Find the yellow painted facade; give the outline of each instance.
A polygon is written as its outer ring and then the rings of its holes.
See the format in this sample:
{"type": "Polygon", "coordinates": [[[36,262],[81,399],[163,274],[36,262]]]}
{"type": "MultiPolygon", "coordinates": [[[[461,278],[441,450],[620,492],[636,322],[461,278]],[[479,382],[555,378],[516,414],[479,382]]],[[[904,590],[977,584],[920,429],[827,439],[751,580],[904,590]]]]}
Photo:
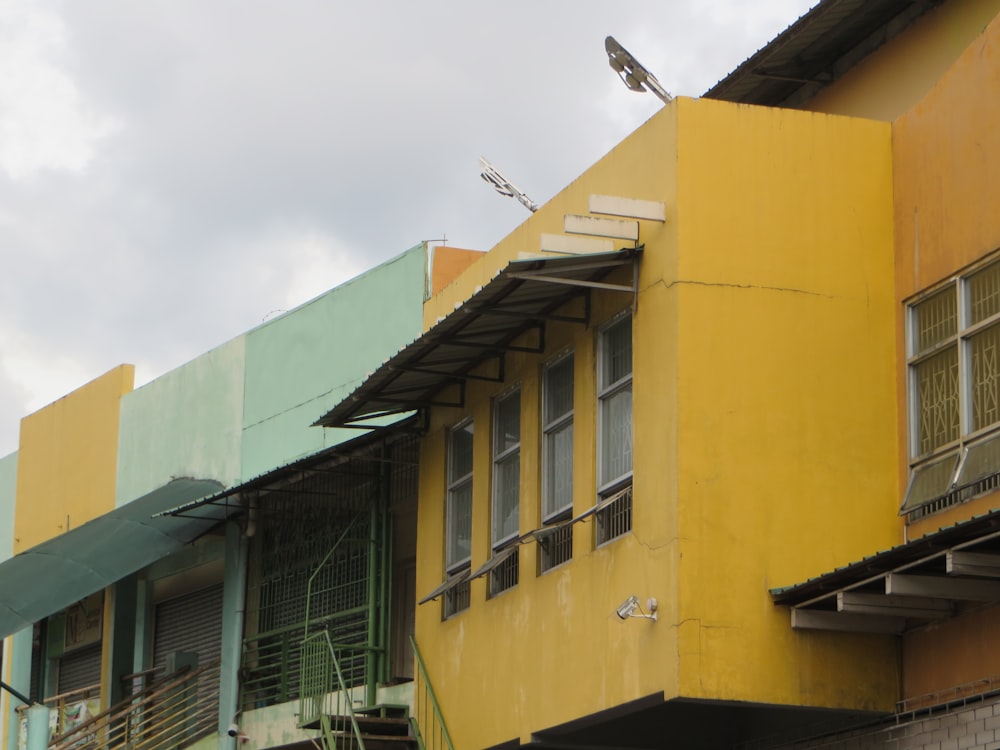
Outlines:
{"type": "MultiPolygon", "coordinates": [[[[995,18],[919,104],[893,122],[893,151],[898,332],[898,379],[906,383],[903,311],[910,298],[949,280],[982,260],[1000,257],[1000,128],[1000,96],[1000,18],[995,18]]],[[[967,685],[1000,672],[1000,660],[996,659],[995,638],[1000,629],[1000,607],[992,606],[910,633],[902,641],[903,696],[919,696],[953,686],[967,685]]],[[[912,540],[1000,508],[1000,494],[992,492],[913,521],[905,531],[912,540]]],[[[905,388],[899,389],[899,481],[902,494],[909,474],[908,429],[905,388]]]]}
{"type": "Polygon", "coordinates": [[[894,120],[916,106],[1000,11],[1000,0],[949,0],[921,16],[896,37],[856,64],[842,77],[822,90],[805,104],[805,108],[814,111],[864,117],[888,121],[894,120]]]}
{"type": "Polygon", "coordinates": [[[20,437],[15,518],[14,552],[19,553],[114,509],[120,402],[121,396],[132,390],[134,382],[134,365],[121,365],[22,420],[20,437]]]}
{"type": "MultiPolygon", "coordinates": [[[[519,252],[538,249],[539,233],[560,231],[564,213],[586,213],[591,193],[664,202],[667,222],[641,222],[642,259],[634,320],[634,496],[632,532],[596,549],[591,522],[575,525],[572,562],[538,576],[537,544],[520,546],[520,580],[516,588],[487,599],[485,578],[472,581],[470,608],[444,621],[437,600],[417,609],[417,637],[457,747],[490,746],[656,693],[674,697],[886,710],[891,707],[898,679],[893,642],[885,637],[854,638],[847,657],[842,634],[791,632],[787,612],[774,609],[767,589],[794,583],[899,541],[896,485],[895,316],[892,271],[892,178],[888,124],[847,118],[682,99],[667,106],[425,306],[425,324],[453,309],[519,252]],[[630,594],[658,598],[659,621],[619,621],[614,608],[630,594]]],[[[491,399],[517,383],[521,389],[520,531],[540,526],[540,371],[545,360],[571,346],[575,353],[574,444],[574,513],[588,509],[596,500],[596,330],[632,302],[629,294],[595,293],[591,327],[550,327],[545,355],[509,357],[503,386],[468,386],[465,410],[436,408],[421,456],[418,595],[431,591],[443,578],[447,428],[470,416],[475,424],[472,569],[489,558],[491,399]]]]}
{"type": "MultiPolygon", "coordinates": [[[[982,94],[1000,91],[1000,16],[989,25],[920,104],[893,123],[897,300],[899,316],[897,344],[900,382],[905,382],[906,375],[903,314],[907,300],[949,279],[1000,249],[1000,170],[1000,129],[1000,97],[982,94]]],[[[1000,507],[1000,499],[993,493],[913,522],[907,532],[911,539],[1000,507]]],[[[906,390],[899,389],[900,485],[904,490],[908,472],[906,390]]]]}

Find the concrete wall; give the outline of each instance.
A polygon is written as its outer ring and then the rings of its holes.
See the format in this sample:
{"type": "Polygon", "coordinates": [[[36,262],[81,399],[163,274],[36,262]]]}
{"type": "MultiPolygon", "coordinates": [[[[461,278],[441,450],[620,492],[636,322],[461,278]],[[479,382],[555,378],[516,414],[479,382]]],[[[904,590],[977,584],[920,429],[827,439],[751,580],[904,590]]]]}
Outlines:
{"type": "MultiPolygon", "coordinates": [[[[948,278],[965,267],[1000,248],[1000,127],[1000,96],[995,95],[1000,89],[1000,18],[994,19],[932,90],[917,106],[893,123],[893,163],[898,323],[899,382],[905,384],[903,300],[948,278]]],[[[998,495],[992,494],[934,514],[911,525],[907,533],[914,538],[998,507],[998,495]]],[[[899,485],[904,489],[908,473],[906,392],[899,389],[899,485]]]]}
{"type": "Polygon", "coordinates": [[[225,486],[237,484],[241,475],[240,446],[243,417],[243,394],[245,351],[245,336],[240,336],[159,377],[123,397],[118,452],[118,481],[116,505],[123,505],[168,483],[172,478],[185,477],[217,480],[225,486]]]}
{"type": "Polygon", "coordinates": [[[357,435],[356,431],[331,431],[310,425],[349,393],[371,369],[418,335],[425,280],[423,244],[382,265],[202,355],[125,396],[119,445],[117,505],[127,503],[179,476],[215,479],[228,488],[357,435]]]}
{"type": "MultiPolygon", "coordinates": [[[[667,223],[643,222],[638,307],[634,320],[634,504],[632,533],[595,550],[591,524],[576,526],[573,562],[537,577],[537,546],[522,545],[518,587],[488,600],[485,579],[472,582],[470,608],[442,623],[440,601],[418,608],[417,637],[458,745],[489,746],[660,691],[668,696],[887,710],[896,698],[898,675],[892,639],[792,633],[786,613],[774,609],[767,588],[793,583],[897,542],[896,431],[890,129],[887,123],[683,99],[668,105],[425,306],[425,326],[450,310],[519,251],[537,246],[539,232],[558,232],[564,213],[586,213],[590,193],[665,201],[667,223]],[[613,609],[631,593],[658,598],[660,622],[618,621],[613,609]],[[498,660],[495,643],[513,643],[498,660]]],[[[488,560],[491,398],[517,382],[521,388],[521,532],[539,526],[540,368],[545,359],[569,344],[575,350],[574,509],[578,513],[595,503],[596,413],[595,328],[632,302],[626,295],[595,294],[591,328],[550,326],[545,356],[508,356],[505,384],[467,386],[467,409],[437,409],[421,451],[418,597],[442,582],[447,428],[469,415],[476,423],[472,568],[488,560]]]]}
{"type": "Polygon", "coordinates": [[[309,426],[344,398],[377,366],[419,335],[425,278],[425,250],[420,244],[392,260],[247,333],[242,458],[242,478],[246,480],[295,459],[357,436],[357,430],[333,430],[309,426]]]}
{"type": "Polygon", "coordinates": [[[133,365],[121,365],[22,420],[17,475],[17,502],[14,527],[14,553],[21,552],[109,511],[115,507],[116,463],[121,397],[132,389],[134,378],[133,365]]]}
{"type": "MultiPolygon", "coordinates": [[[[614,615],[615,606],[633,592],[661,597],[669,619],[673,570],[670,547],[649,550],[649,541],[674,536],[668,502],[660,513],[647,513],[637,531],[596,550],[591,522],[575,526],[573,562],[538,576],[538,545],[522,545],[518,586],[487,600],[485,578],[472,582],[470,609],[442,623],[440,600],[417,608],[416,637],[457,747],[483,747],[515,738],[527,738],[532,731],[663,689],[676,692],[676,640],[672,627],[645,627],[649,622],[623,622],[614,615]]],[[[565,348],[573,347],[575,363],[574,469],[574,513],[582,512],[596,502],[595,449],[596,382],[595,371],[596,327],[632,303],[630,294],[597,292],[593,297],[592,328],[551,323],[546,331],[546,354],[539,356],[508,354],[504,385],[469,382],[466,394],[467,410],[437,409],[421,451],[418,541],[417,597],[422,597],[443,580],[443,540],[447,428],[469,415],[475,420],[472,569],[489,558],[491,397],[518,382],[521,388],[520,532],[540,526],[540,382],[542,362],[565,348]]],[[[425,306],[425,325],[446,313],[523,250],[538,250],[541,232],[561,233],[564,213],[586,213],[591,192],[663,201],[675,206],[676,105],[669,105],[536,213],[425,306]]],[[[646,245],[641,284],[644,290],[662,285],[662,268],[676,259],[675,225],[643,222],[642,237],[646,245]]],[[[645,290],[639,299],[639,320],[654,324],[657,306],[645,290]]],[[[668,332],[672,320],[660,319],[658,324],[668,332]]]]}
{"type": "MultiPolygon", "coordinates": [[[[796,583],[900,542],[896,477],[897,433],[890,126],[886,123],[803,112],[681,100],[680,107],[677,210],[679,269],[670,284],[679,316],[676,413],[656,415],[661,422],[677,421],[678,476],[652,471],[655,487],[676,483],[679,521],[679,635],[681,695],[688,697],[886,710],[896,697],[895,650],[889,638],[845,639],[835,634],[791,631],[787,611],[774,609],[766,590],[796,583]]],[[[652,326],[645,341],[637,338],[636,425],[650,413],[672,366],[659,352],[665,337],[652,326]]]]}
{"type": "Polygon", "coordinates": [[[0,459],[0,562],[13,555],[15,507],[18,453],[13,453],[0,459]]]}

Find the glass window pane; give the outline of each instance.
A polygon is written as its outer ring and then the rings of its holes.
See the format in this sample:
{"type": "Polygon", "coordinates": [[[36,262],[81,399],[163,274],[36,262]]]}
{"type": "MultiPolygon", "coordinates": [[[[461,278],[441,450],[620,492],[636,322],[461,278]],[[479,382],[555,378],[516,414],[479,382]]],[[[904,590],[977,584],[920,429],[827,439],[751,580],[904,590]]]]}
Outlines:
{"type": "Polygon", "coordinates": [[[604,331],[602,335],[601,350],[602,366],[601,389],[605,388],[627,376],[632,373],[632,320],[630,315],[604,331]]]}
{"type": "Polygon", "coordinates": [[[472,472],[473,460],[473,427],[471,422],[461,427],[457,428],[450,433],[449,484],[472,472]]]}
{"type": "Polygon", "coordinates": [[[573,409],[574,386],[573,379],[573,356],[568,356],[546,369],[544,385],[545,393],[544,397],[545,405],[545,422],[549,424],[573,409]]]}
{"type": "Polygon", "coordinates": [[[602,412],[601,428],[602,436],[601,484],[606,484],[625,475],[632,470],[632,394],[631,385],[603,399],[601,404],[602,412]]]}
{"type": "Polygon", "coordinates": [[[918,354],[956,334],[957,330],[957,308],[955,287],[952,285],[920,303],[913,308],[913,354],[918,354]]]}
{"type": "Polygon", "coordinates": [[[918,466],[913,470],[905,501],[900,511],[907,512],[921,506],[946,494],[950,489],[958,458],[957,454],[950,454],[944,458],[931,463],[918,466]]]}
{"type": "Polygon", "coordinates": [[[968,307],[969,325],[975,324],[1000,312],[1000,263],[995,263],[969,277],[967,289],[968,295],[968,307]]]}
{"type": "Polygon", "coordinates": [[[959,438],[959,399],[957,346],[939,353],[915,365],[917,385],[917,434],[918,456],[959,438]]]}
{"type": "Polygon", "coordinates": [[[1000,352],[1000,326],[993,326],[970,338],[972,361],[973,430],[977,430],[1000,421],[1000,361],[997,356],[1000,352]]]}
{"type": "Polygon", "coordinates": [[[996,474],[1000,471],[1000,435],[994,435],[969,447],[957,485],[967,485],[996,474]]]}
{"type": "Polygon", "coordinates": [[[547,471],[543,514],[547,517],[572,506],[573,496],[573,423],[569,423],[545,435],[545,445],[547,464],[547,471]]]}
{"type": "Polygon", "coordinates": [[[495,464],[495,479],[493,531],[493,541],[497,542],[517,534],[519,527],[519,454],[515,454],[495,464]]]}
{"type": "Polygon", "coordinates": [[[449,492],[448,525],[447,558],[447,564],[449,568],[454,565],[469,559],[471,555],[472,503],[472,482],[468,481],[449,492]]]}
{"type": "Polygon", "coordinates": [[[501,454],[506,450],[515,446],[519,443],[520,425],[520,392],[518,391],[496,402],[494,455],[501,454]]]}

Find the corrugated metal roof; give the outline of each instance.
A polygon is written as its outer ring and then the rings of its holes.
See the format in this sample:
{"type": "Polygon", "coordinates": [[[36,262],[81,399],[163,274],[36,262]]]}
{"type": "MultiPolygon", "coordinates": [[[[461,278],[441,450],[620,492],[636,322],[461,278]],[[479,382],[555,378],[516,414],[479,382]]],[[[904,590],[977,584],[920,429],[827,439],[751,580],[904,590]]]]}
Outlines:
{"type": "Polygon", "coordinates": [[[0,639],[22,629],[104,588],[179,549],[210,529],[220,520],[212,514],[194,515],[184,518],[154,517],[159,511],[195,497],[203,497],[219,489],[220,485],[216,480],[176,479],[136,500],[16,555],[0,564],[0,639]]]}
{"type": "Polygon", "coordinates": [[[733,102],[773,106],[798,106],[837,79],[861,60],[900,32],[915,19],[943,1],[885,0],[822,0],[768,44],[759,50],[703,95],[708,98],[733,102]]]}
{"type": "Polygon", "coordinates": [[[599,281],[616,269],[630,264],[641,254],[641,246],[606,253],[514,260],[461,305],[373,372],[347,399],[319,419],[316,424],[329,427],[366,427],[371,420],[434,406],[462,406],[466,380],[483,380],[502,383],[504,378],[504,354],[509,351],[540,353],[545,349],[545,324],[553,320],[587,324],[589,317],[589,292],[595,287],[624,288],[599,281]],[[460,391],[453,401],[437,401],[440,392],[455,384],[460,391]],[[563,306],[576,299],[583,300],[578,312],[572,312],[563,306]]]}
{"type": "Polygon", "coordinates": [[[775,603],[793,606],[835,594],[844,589],[863,582],[870,578],[879,576],[923,562],[933,566],[936,558],[959,546],[970,550],[972,545],[981,542],[992,551],[1000,546],[1000,541],[993,536],[1000,531],[1000,508],[991,512],[945,528],[923,537],[876,553],[848,565],[788,587],[776,588],[770,591],[775,603]]]}

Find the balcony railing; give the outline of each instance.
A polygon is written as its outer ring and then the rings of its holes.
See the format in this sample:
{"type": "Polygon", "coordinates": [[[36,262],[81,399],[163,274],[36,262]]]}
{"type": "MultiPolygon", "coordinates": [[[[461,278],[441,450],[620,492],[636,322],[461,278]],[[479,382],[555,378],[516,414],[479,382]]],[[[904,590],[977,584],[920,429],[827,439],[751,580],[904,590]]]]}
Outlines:
{"type": "Polygon", "coordinates": [[[50,750],[163,750],[186,746],[215,730],[218,722],[218,709],[220,668],[217,660],[198,669],[181,671],[149,687],[68,731],[53,737],[49,745],[50,750]]]}

